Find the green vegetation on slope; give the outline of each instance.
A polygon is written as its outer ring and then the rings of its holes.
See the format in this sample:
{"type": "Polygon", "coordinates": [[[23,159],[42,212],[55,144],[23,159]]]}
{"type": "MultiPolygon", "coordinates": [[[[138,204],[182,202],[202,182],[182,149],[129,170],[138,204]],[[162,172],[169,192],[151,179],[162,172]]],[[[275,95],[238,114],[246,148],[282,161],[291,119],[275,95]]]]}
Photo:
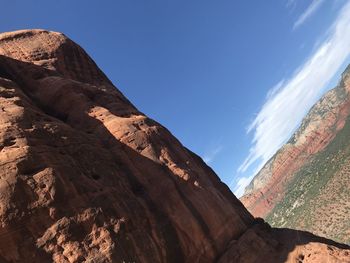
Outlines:
{"type": "Polygon", "coordinates": [[[283,200],[275,206],[275,207],[265,219],[273,226],[278,227],[288,227],[310,231],[316,234],[328,237],[340,242],[344,242],[350,244],[350,142],[350,119],[348,118],[344,127],[324,150],[318,153],[306,164],[299,170],[291,182],[288,184],[286,194],[283,200]]]}

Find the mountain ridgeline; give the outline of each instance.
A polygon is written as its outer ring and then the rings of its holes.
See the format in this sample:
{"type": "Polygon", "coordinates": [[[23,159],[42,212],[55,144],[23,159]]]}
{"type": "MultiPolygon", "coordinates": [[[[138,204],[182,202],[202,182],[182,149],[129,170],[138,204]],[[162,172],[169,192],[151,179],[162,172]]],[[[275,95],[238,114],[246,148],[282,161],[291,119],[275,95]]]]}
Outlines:
{"type": "Polygon", "coordinates": [[[269,160],[254,178],[245,190],[245,195],[240,199],[254,216],[265,218],[272,226],[281,227],[287,227],[304,230],[342,242],[350,244],[350,66],[344,72],[337,87],[329,91],[313,106],[289,141],[269,160]]]}

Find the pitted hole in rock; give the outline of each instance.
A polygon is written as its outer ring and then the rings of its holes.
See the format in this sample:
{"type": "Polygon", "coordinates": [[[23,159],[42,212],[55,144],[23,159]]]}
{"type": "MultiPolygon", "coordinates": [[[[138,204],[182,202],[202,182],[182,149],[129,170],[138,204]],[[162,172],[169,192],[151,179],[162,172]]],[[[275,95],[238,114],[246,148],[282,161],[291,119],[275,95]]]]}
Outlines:
{"type": "Polygon", "coordinates": [[[13,80],[13,79],[12,75],[7,71],[9,70],[6,70],[5,66],[0,64],[0,77],[3,78],[10,80],[14,81],[13,80]]]}
{"type": "Polygon", "coordinates": [[[145,190],[142,184],[136,181],[132,180],[131,181],[131,189],[133,193],[137,196],[141,196],[145,195],[145,190]]]}
{"type": "Polygon", "coordinates": [[[16,138],[12,137],[11,137],[4,139],[4,140],[2,144],[0,144],[0,151],[4,149],[6,147],[10,147],[16,144],[16,138]]]}
{"type": "Polygon", "coordinates": [[[3,143],[3,147],[8,147],[12,146],[16,144],[16,138],[11,136],[11,137],[5,139],[3,143]]]}
{"type": "Polygon", "coordinates": [[[92,179],[97,180],[98,180],[102,177],[100,175],[96,174],[92,174],[92,179]]]}
{"type": "Polygon", "coordinates": [[[46,106],[42,105],[41,109],[47,114],[55,118],[60,120],[65,123],[67,123],[68,118],[68,114],[64,113],[65,112],[60,112],[56,111],[53,109],[52,109],[48,106],[46,106]]]}
{"type": "Polygon", "coordinates": [[[1,90],[0,93],[0,97],[7,98],[13,98],[15,95],[13,91],[9,90],[1,90]]]}
{"type": "Polygon", "coordinates": [[[41,172],[46,169],[46,166],[36,159],[35,156],[33,156],[19,162],[17,165],[18,173],[22,175],[28,176],[32,176],[41,172]]]}
{"type": "Polygon", "coordinates": [[[41,167],[41,166],[39,167],[26,167],[26,168],[22,170],[21,174],[27,176],[32,176],[41,172],[45,169],[45,167],[41,167]]]}

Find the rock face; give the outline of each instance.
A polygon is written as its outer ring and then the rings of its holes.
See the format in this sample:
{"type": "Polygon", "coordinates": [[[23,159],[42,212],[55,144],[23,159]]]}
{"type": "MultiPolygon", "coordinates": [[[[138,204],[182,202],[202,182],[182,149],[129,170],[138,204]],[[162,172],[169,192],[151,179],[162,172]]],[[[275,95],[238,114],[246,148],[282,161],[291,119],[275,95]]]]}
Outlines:
{"type": "Polygon", "coordinates": [[[254,216],[263,217],[274,226],[295,228],[309,231],[342,242],[350,244],[350,140],[350,67],[343,74],[340,82],[336,88],[327,92],[312,108],[303,121],[300,127],[286,144],[268,161],[246,189],[245,194],[241,199],[243,203],[254,216]]]}
{"type": "Polygon", "coordinates": [[[347,262],[350,258],[350,251],[346,246],[302,232],[272,229],[265,223],[254,218],[202,160],[183,146],[167,129],[138,111],[114,86],[80,47],[62,34],[41,30],[26,30],[0,34],[0,234],[0,262],[228,262],[261,262],[261,257],[267,262],[294,262],[302,255],[309,258],[309,262],[319,262],[314,258],[323,256],[334,262],[347,262]]]}

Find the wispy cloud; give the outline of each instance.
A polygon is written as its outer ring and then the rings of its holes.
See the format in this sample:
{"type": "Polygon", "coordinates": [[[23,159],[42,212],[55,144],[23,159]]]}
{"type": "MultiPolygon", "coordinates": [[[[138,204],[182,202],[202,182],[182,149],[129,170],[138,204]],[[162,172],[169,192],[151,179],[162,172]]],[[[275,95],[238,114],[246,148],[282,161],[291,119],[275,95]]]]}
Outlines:
{"type": "MultiPolygon", "coordinates": [[[[250,182],[253,179],[254,175],[252,175],[248,177],[241,177],[237,182],[233,191],[237,198],[241,197],[243,195],[246,187],[250,182]]],[[[232,186],[233,185],[228,186],[231,188],[232,186]]]]}
{"type": "Polygon", "coordinates": [[[218,146],[212,149],[208,152],[206,152],[203,156],[203,160],[208,164],[210,164],[218,154],[222,151],[223,147],[221,146],[222,145],[218,146]]]}
{"type": "MultiPolygon", "coordinates": [[[[296,21],[293,26],[293,29],[297,29],[300,26],[310,17],[316,12],[319,7],[323,4],[324,0],[313,0],[311,3],[304,12],[300,15],[296,21]]],[[[292,2],[294,2],[293,0],[292,2]]]]}
{"type": "MultiPolygon", "coordinates": [[[[289,79],[281,81],[269,91],[265,102],[262,108],[248,128],[248,132],[254,132],[251,148],[247,157],[238,169],[238,173],[245,172],[254,163],[259,162],[258,167],[261,167],[286,141],[299,124],[311,106],[315,103],[330,81],[349,57],[350,51],[350,2],[348,1],[341,10],[335,22],[329,29],[324,41],[295,73],[289,79]]],[[[252,176],[240,178],[240,189],[249,183],[252,176]]],[[[242,192],[237,190],[236,194],[242,192]]]]}

